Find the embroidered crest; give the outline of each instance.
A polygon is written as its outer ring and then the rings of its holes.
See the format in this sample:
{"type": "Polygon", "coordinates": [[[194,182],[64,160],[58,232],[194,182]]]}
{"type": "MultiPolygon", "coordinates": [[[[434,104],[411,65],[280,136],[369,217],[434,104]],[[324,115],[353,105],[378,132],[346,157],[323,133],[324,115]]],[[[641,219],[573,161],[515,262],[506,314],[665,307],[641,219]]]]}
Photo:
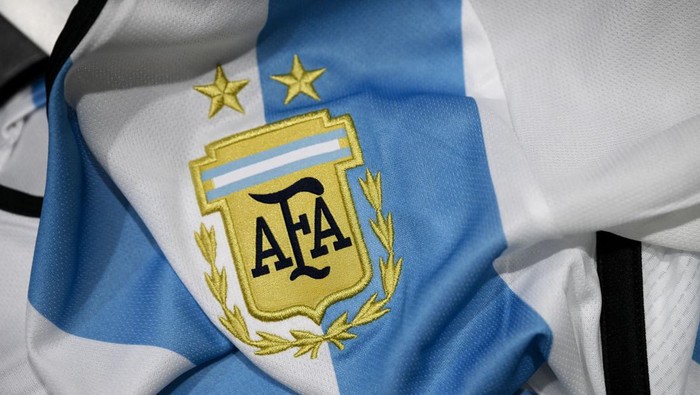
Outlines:
{"type": "Polygon", "coordinates": [[[204,215],[218,210],[223,217],[238,276],[248,308],[252,315],[261,320],[278,320],[302,314],[318,323],[329,305],[359,293],[367,284],[371,276],[371,267],[344,171],[362,164],[362,154],[349,116],[330,119],[327,110],[297,117],[217,141],[205,147],[208,155],[191,163],[200,209],[204,215]]]}
{"type": "MultiPolygon", "coordinates": [[[[373,270],[359,224],[346,173],[348,169],[363,165],[362,151],[350,115],[331,118],[327,109],[294,117],[222,139],[205,146],[205,157],[191,161],[190,167],[199,207],[203,216],[218,212],[221,216],[247,312],[261,321],[277,321],[304,314],[319,325],[330,305],[359,294],[369,283],[373,270]]],[[[321,334],[303,330],[290,330],[288,336],[259,331],[252,335],[238,305],[229,306],[226,268],[216,264],[216,237],[213,227],[207,230],[202,223],[194,238],[210,269],[205,275],[206,284],[222,309],[221,323],[233,335],[261,355],[273,354],[296,348],[296,357],[309,353],[315,359],[323,342],[329,342],[343,350],[343,342],[356,337],[350,329],[375,321],[390,311],[386,306],[396,290],[403,261],[394,256],[394,228],[391,214],[384,215],[382,208],[381,174],[366,170],[366,178],[359,181],[363,194],[376,213],[376,218],[369,220],[373,232],[387,252],[386,260],[381,256],[378,263],[384,297],[374,292],[355,313],[344,312],[321,334]]],[[[316,79],[325,69],[313,70],[316,79]]]]}

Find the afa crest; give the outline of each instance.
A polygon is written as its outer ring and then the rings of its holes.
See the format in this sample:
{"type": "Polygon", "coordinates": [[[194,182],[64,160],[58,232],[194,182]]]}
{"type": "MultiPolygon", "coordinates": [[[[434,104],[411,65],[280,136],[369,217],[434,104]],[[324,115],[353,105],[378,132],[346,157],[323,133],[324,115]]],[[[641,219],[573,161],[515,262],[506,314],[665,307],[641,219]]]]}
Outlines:
{"type": "MultiPolygon", "coordinates": [[[[260,331],[251,333],[238,305],[229,306],[226,268],[216,264],[217,240],[213,227],[208,229],[202,224],[194,239],[210,269],[204,276],[209,289],[221,308],[220,322],[232,335],[255,350],[257,355],[270,355],[296,348],[295,358],[308,353],[314,359],[323,343],[330,343],[343,350],[345,341],[356,337],[351,329],[373,322],[389,312],[388,304],[395,292],[401,272],[402,258],[395,258],[393,217],[382,210],[381,174],[366,170],[364,179],[358,179],[363,194],[376,216],[366,220],[387,254],[372,265],[360,226],[346,171],[364,164],[359,141],[350,114],[332,118],[327,109],[297,116],[225,138],[206,145],[204,156],[189,163],[200,212],[204,215],[220,213],[247,311],[261,321],[279,321],[295,316],[306,316],[319,325],[330,305],[354,297],[367,287],[373,275],[373,266],[380,271],[383,298],[377,291],[365,301],[356,312],[343,312],[321,333],[291,329],[287,335],[260,331]]],[[[236,95],[247,84],[247,80],[229,80],[218,65],[214,83],[209,85],[195,86],[195,90],[211,98],[209,117],[214,116],[225,105],[243,114],[243,108],[236,95]]],[[[296,55],[290,73],[271,77],[289,88],[285,105],[301,93],[319,101],[312,82],[324,73],[325,69],[305,70],[296,55]]]]}
{"type": "Polygon", "coordinates": [[[278,320],[297,315],[305,315],[318,323],[329,305],[359,293],[367,284],[371,276],[371,267],[344,171],[363,164],[362,155],[350,116],[331,119],[325,110],[268,125],[209,144],[206,148],[207,156],[192,162],[191,167],[199,204],[203,215],[218,211],[222,215],[240,283],[249,312],[260,320],[278,320]]]}

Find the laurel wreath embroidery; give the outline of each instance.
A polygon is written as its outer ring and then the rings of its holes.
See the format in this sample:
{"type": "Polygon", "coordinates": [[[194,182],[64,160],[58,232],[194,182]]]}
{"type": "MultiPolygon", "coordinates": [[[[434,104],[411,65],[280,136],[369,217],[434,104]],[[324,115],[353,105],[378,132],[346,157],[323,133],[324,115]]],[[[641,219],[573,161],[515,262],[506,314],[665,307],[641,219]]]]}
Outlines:
{"type": "Polygon", "coordinates": [[[348,322],[349,314],[345,312],[335,319],[323,334],[319,334],[304,330],[290,330],[291,339],[267,332],[257,331],[258,340],[252,338],[245,321],[238,307],[234,305],[232,311],[227,304],[227,280],[225,266],[219,270],[216,264],[216,245],[215,232],[212,226],[208,231],[202,223],[199,232],[194,233],[196,241],[203,256],[210,266],[210,273],[205,273],[205,280],[211,292],[223,310],[223,315],[218,318],[223,326],[232,334],[242,342],[257,349],[255,353],[259,355],[273,354],[296,348],[295,358],[310,353],[311,360],[317,358],[320,347],[325,342],[333,343],[340,351],[344,349],[343,341],[357,337],[350,330],[377,320],[390,311],[386,306],[391,299],[397,286],[402,266],[402,258],[395,260],[393,245],[394,241],[394,229],[391,212],[384,216],[382,210],[381,172],[377,172],[374,177],[367,168],[365,180],[358,180],[365,196],[376,213],[376,218],[370,221],[371,228],[387,252],[387,259],[379,258],[379,266],[382,283],[384,298],[378,300],[378,293],[374,293],[360,308],[352,319],[348,322]]]}

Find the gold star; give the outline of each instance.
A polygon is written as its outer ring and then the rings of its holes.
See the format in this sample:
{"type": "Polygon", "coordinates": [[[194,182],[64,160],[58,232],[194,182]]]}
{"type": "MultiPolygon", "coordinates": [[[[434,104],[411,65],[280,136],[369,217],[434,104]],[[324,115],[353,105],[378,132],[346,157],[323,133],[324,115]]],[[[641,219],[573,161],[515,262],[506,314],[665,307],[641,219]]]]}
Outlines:
{"type": "Polygon", "coordinates": [[[237,94],[248,84],[249,80],[245,80],[229,81],[225,75],[221,65],[217,65],[215,79],[212,84],[206,85],[195,86],[194,89],[203,94],[211,98],[209,114],[210,119],[225,105],[243,114],[244,110],[237,98],[237,94]]]}
{"type": "Polygon", "coordinates": [[[297,54],[294,54],[292,69],[289,74],[281,75],[275,75],[271,76],[272,79],[287,86],[288,90],[284,103],[286,105],[302,92],[315,100],[321,100],[312,83],[326,71],[326,68],[311,70],[305,70],[297,54]]]}

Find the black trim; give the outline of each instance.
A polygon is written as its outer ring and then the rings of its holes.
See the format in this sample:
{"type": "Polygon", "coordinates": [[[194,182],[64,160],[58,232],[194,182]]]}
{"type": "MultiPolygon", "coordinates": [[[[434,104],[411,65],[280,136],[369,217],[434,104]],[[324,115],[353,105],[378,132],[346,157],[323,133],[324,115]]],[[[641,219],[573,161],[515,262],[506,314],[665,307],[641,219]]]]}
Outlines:
{"type": "Polygon", "coordinates": [[[606,389],[608,394],[650,394],[646,344],[641,251],[641,243],[606,232],[597,232],[597,267],[602,297],[602,305],[600,325],[603,361],[606,389]]]}
{"type": "Polygon", "coordinates": [[[43,198],[39,196],[35,196],[0,185],[0,210],[19,215],[38,218],[41,214],[41,210],[43,202],[43,198]]]}
{"type": "Polygon", "coordinates": [[[46,79],[46,89],[47,95],[49,95],[54,82],[63,65],[89,30],[99,15],[107,0],[80,0],[72,11],[64,27],[59,36],[51,54],[49,61],[46,79]]]}

